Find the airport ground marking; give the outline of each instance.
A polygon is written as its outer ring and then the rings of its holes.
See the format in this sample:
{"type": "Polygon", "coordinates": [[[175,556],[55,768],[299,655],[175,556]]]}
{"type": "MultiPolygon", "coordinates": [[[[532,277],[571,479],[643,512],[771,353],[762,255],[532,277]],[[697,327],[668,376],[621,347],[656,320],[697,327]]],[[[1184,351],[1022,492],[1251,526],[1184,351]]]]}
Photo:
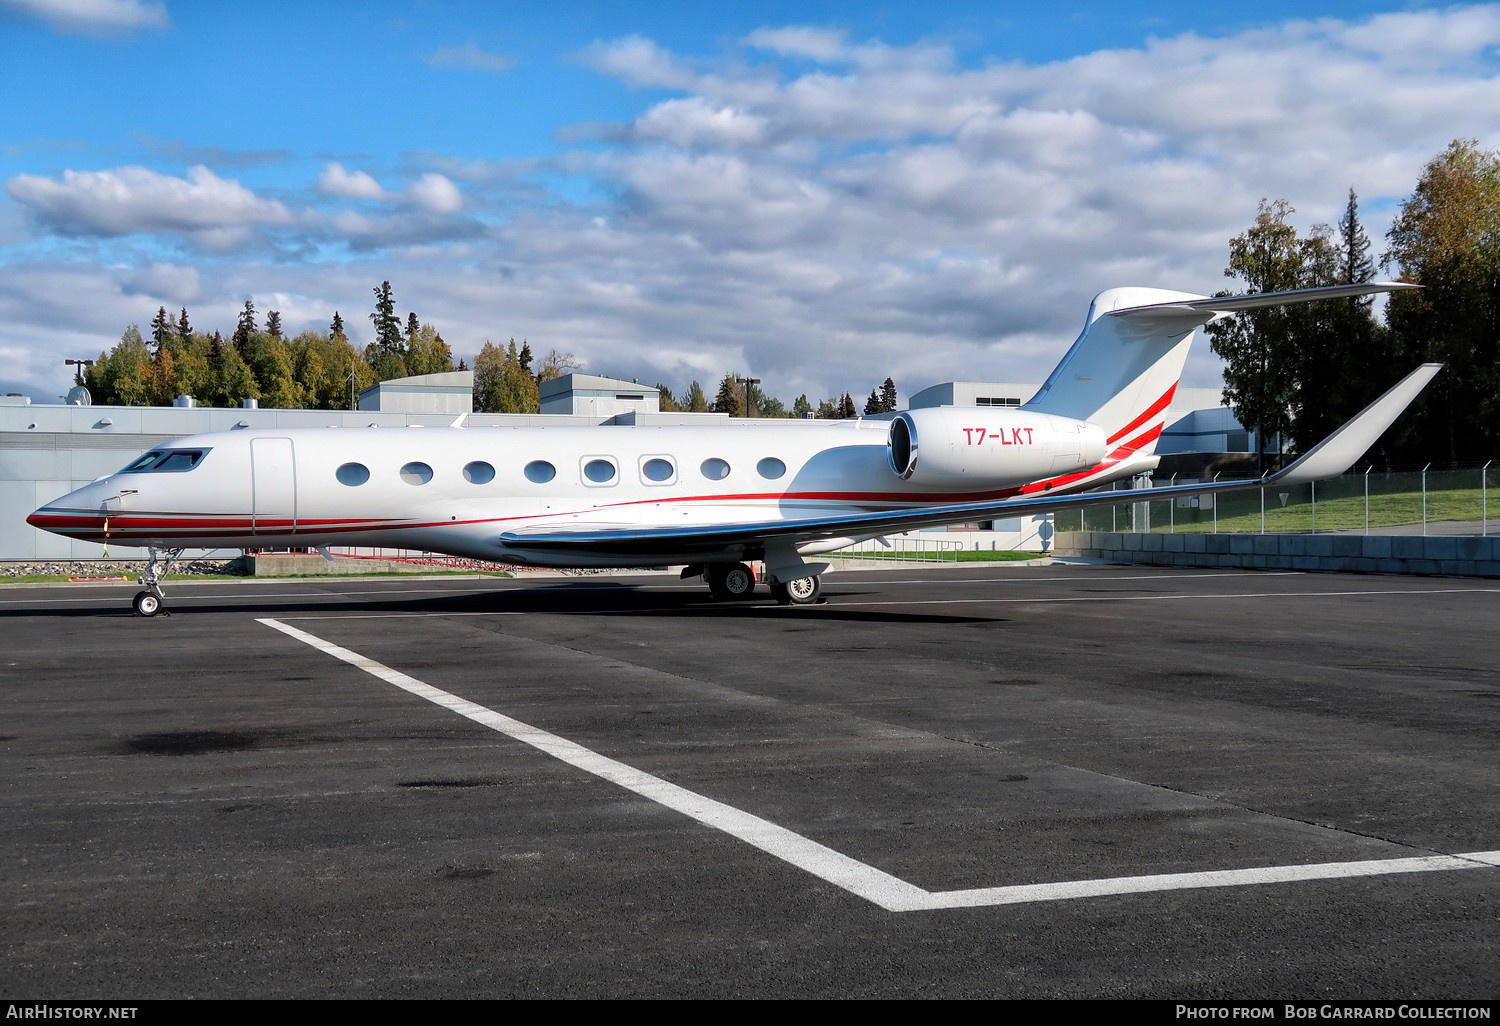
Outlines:
{"type": "Polygon", "coordinates": [[[1138,876],[931,892],[870,866],[772,822],[687,789],[431,685],[272,617],[257,621],[405,691],[473,721],[747,843],[814,876],[892,912],[930,911],[1145,893],[1471,869],[1500,868],[1500,850],[1419,857],[1138,876]]]}

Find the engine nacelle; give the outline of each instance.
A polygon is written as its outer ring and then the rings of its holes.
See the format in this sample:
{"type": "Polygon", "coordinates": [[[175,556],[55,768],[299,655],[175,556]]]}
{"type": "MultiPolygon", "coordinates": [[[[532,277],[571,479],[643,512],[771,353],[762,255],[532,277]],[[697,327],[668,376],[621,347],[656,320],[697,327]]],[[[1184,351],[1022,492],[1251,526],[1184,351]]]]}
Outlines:
{"type": "Polygon", "coordinates": [[[1104,458],[1106,447],[1104,429],[1091,423],[1014,409],[975,407],[936,407],[901,412],[892,423],[887,443],[891,469],[902,479],[927,488],[959,491],[1015,486],[1092,467],[1104,458]]]}

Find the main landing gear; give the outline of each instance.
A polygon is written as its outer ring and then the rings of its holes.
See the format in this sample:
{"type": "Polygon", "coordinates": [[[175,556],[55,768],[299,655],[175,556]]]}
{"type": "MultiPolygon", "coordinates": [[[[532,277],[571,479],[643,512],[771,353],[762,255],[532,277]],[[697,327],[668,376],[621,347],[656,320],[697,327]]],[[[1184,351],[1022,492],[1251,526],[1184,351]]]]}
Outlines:
{"type": "Polygon", "coordinates": [[[183,552],[181,547],[167,550],[161,556],[155,548],[148,549],[149,556],[147,571],[138,581],[145,589],[135,595],[132,604],[136,616],[151,617],[158,615],[171,615],[162,608],[164,604],[164,593],[159,581],[183,552]]]}
{"type": "MultiPolygon", "coordinates": [[[[714,598],[723,601],[743,600],[752,597],[756,586],[756,577],[751,567],[743,563],[712,564],[702,568],[702,574],[714,598]]],[[[772,596],[782,605],[814,604],[820,601],[820,584],[818,575],[810,575],[785,582],[771,580],[769,585],[772,596]]]]}

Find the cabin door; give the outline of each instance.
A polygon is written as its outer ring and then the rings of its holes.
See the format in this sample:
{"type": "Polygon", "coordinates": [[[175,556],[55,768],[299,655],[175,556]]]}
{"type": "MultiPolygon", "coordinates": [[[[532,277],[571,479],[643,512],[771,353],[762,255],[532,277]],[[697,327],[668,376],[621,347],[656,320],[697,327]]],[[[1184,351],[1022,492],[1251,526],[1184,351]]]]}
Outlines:
{"type": "Polygon", "coordinates": [[[288,535],[296,529],[296,493],[295,470],[292,441],[288,438],[256,438],[251,441],[252,464],[253,530],[256,535],[288,535]]]}

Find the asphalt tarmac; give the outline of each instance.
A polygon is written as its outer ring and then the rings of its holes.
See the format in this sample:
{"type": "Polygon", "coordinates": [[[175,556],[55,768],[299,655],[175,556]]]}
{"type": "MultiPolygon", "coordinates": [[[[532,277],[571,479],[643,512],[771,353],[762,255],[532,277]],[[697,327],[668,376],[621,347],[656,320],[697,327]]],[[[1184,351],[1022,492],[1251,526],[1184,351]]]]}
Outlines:
{"type": "Polygon", "coordinates": [[[0,993],[5,999],[227,997],[1036,997],[1493,999],[1500,989],[1500,581],[1058,565],[830,573],[822,606],[712,603],[701,584],[668,577],[273,581],[168,585],[169,617],[133,618],[128,586],[0,587],[0,830],[5,852],[0,993]]]}

